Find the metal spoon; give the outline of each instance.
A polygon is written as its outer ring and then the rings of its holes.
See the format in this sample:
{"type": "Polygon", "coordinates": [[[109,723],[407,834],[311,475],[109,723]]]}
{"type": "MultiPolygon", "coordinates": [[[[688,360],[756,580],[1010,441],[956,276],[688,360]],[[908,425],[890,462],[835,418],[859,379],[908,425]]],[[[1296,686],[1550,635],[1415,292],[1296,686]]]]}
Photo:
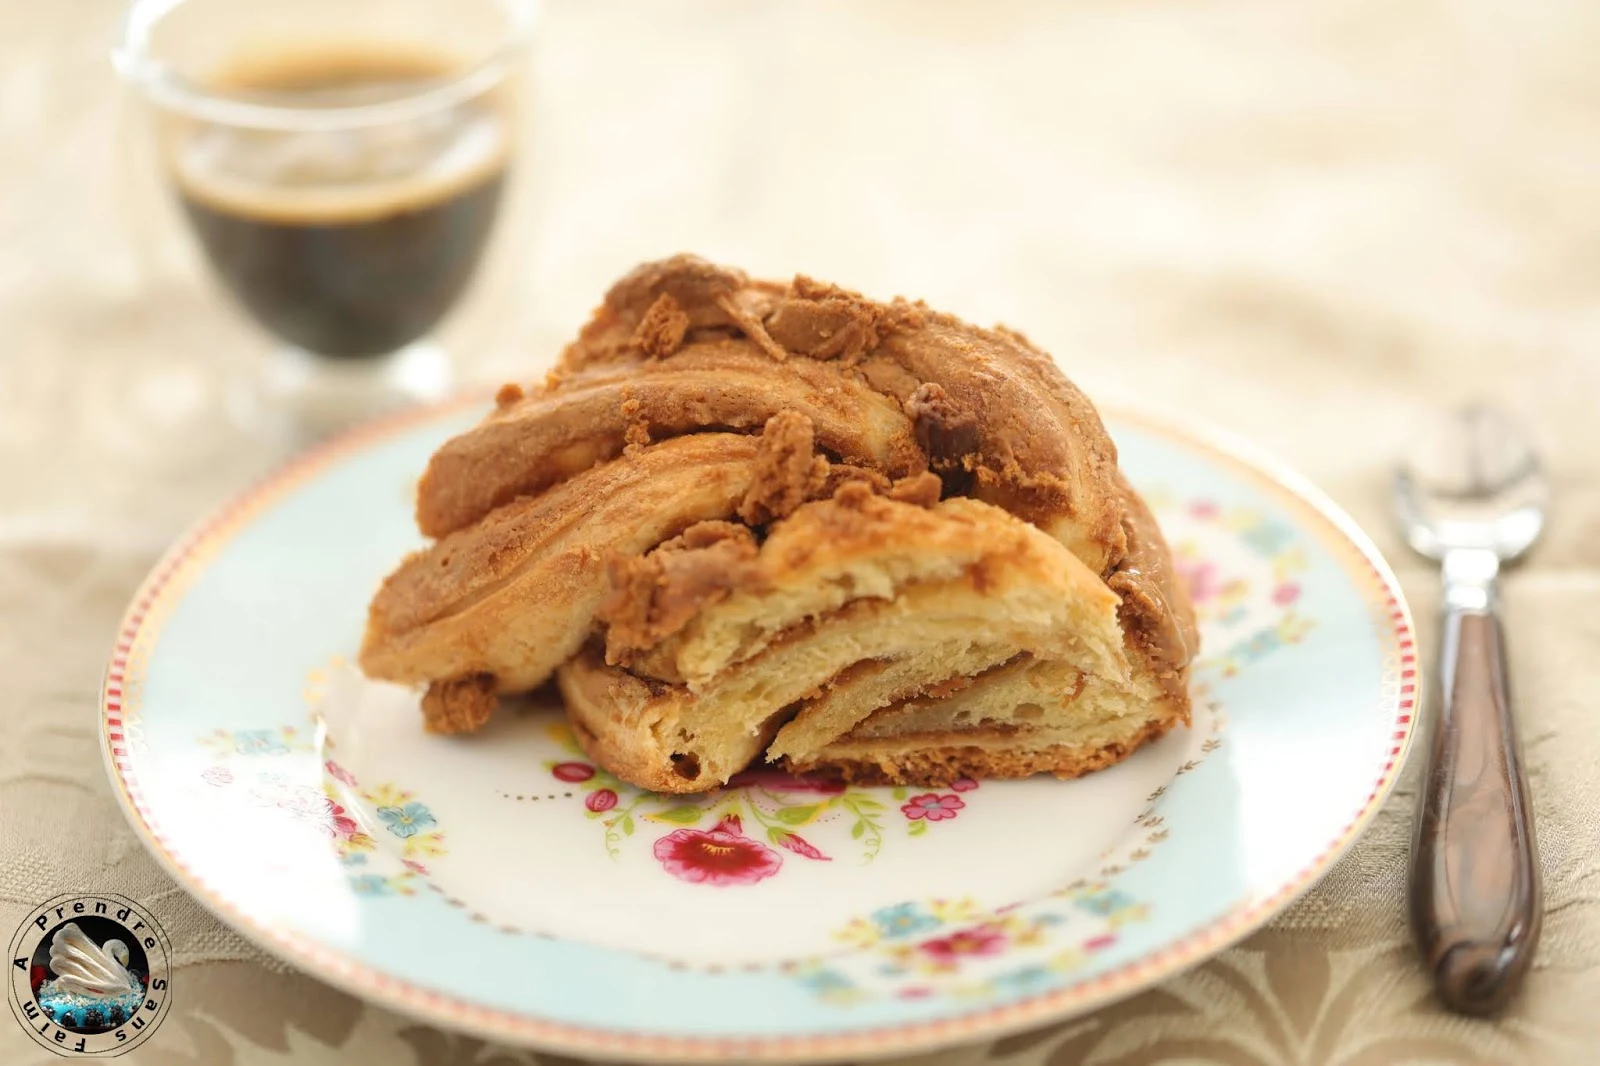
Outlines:
{"type": "Polygon", "coordinates": [[[1496,587],[1499,568],[1526,553],[1543,529],[1549,492],[1540,462],[1527,438],[1501,411],[1477,404],[1453,412],[1395,475],[1395,508],[1411,548],[1442,565],[1444,587],[1439,696],[1412,850],[1410,903],[1413,928],[1441,1001],[1452,1010],[1477,1015],[1494,1011],[1514,993],[1531,960],[1542,923],[1541,883],[1530,801],[1513,720],[1496,587]]]}

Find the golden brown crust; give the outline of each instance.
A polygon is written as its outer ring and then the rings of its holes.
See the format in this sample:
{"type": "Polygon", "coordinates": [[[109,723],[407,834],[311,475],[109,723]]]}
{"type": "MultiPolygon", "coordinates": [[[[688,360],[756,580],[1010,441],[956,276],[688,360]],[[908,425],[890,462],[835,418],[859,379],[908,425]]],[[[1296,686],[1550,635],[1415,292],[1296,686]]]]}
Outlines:
{"type": "Polygon", "coordinates": [[[909,408],[934,469],[945,476],[950,490],[995,503],[1056,535],[1093,569],[1104,572],[1119,560],[1125,548],[1115,490],[1116,450],[1092,405],[1044,354],[1014,333],[979,329],[949,316],[919,308],[914,327],[889,330],[878,349],[863,364],[863,373],[889,387],[909,408]],[[898,391],[915,382],[910,392],[898,391]]]}
{"type": "Polygon", "coordinates": [[[1013,330],[985,330],[903,301],[881,304],[847,290],[799,276],[785,289],[689,255],[640,266],[613,286],[580,337],[564,353],[553,385],[446,445],[431,464],[419,488],[418,521],[425,534],[435,537],[471,522],[520,493],[531,493],[621,450],[627,426],[609,393],[575,398],[587,375],[608,371],[641,385],[633,394],[656,438],[706,428],[753,429],[781,410],[797,410],[813,418],[821,446],[843,459],[902,476],[925,464],[944,475],[950,494],[972,494],[1006,508],[1056,536],[1096,571],[1108,572],[1127,549],[1114,478],[1117,454],[1093,407],[1046,355],[1013,330]],[[808,410],[798,392],[830,388],[862,391],[905,408],[919,440],[885,439],[887,427],[874,427],[876,449],[848,429],[870,401],[852,394],[847,413],[814,397],[808,410]],[[683,323],[691,341],[678,355],[637,365],[637,335],[665,306],[683,323]],[[742,371],[756,376],[745,387],[716,380],[742,371]],[[718,341],[694,344],[694,334],[710,330],[718,341]],[[689,377],[691,355],[701,360],[700,377],[689,377]]]}
{"type": "MultiPolygon", "coordinates": [[[[525,498],[497,510],[477,525],[446,536],[424,551],[413,553],[385,580],[370,605],[372,624],[382,631],[400,632],[426,625],[510,579],[530,558],[538,556],[579,523],[592,523],[597,538],[619,530],[613,520],[625,518],[630,508],[617,506],[616,496],[658,490],[665,480],[682,471],[714,478],[721,467],[737,473],[740,499],[748,486],[757,448],[756,440],[729,435],[706,434],[667,443],[594,469],[542,496],[525,498]]],[[[598,551],[598,541],[588,540],[584,545],[598,551]]]]}
{"type": "Polygon", "coordinates": [[[698,434],[656,444],[587,471],[538,496],[520,500],[408,557],[384,582],[371,603],[359,663],[368,676],[408,684],[486,673],[496,676],[501,692],[523,692],[542,683],[592,633],[595,613],[607,590],[606,561],[614,555],[636,556],[700,521],[730,517],[749,487],[757,441],[733,434],[698,434]]]}
{"type": "Polygon", "coordinates": [[[742,271],[717,266],[694,256],[684,255],[641,264],[613,284],[576,339],[563,354],[561,366],[570,369],[631,356],[634,338],[641,325],[663,296],[669,297],[684,317],[687,330],[735,326],[720,303],[751,284],[742,271]]]}
{"type": "Polygon", "coordinates": [[[519,496],[536,494],[623,451],[631,428],[644,425],[652,441],[705,430],[758,433],[773,416],[790,411],[810,419],[818,446],[847,463],[881,470],[896,477],[926,468],[908,421],[895,403],[862,383],[842,378],[831,365],[795,358],[780,365],[746,345],[725,341],[689,344],[670,358],[609,362],[555,375],[554,383],[530,392],[523,400],[493,412],[476,427],[446,442],[431,458],[418,486],[416,520],[424,536],[439,537],[469,525],[519,496]]]}

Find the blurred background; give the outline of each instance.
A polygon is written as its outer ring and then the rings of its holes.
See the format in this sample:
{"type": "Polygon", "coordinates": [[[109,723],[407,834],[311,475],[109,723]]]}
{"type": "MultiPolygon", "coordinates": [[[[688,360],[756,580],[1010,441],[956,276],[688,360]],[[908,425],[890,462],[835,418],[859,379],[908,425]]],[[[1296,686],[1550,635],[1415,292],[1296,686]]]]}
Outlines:
{"type": "MultiPolygon", "coordinates": [[[[1433,1012],[1403,924],[1403,869],[1414,788],[1408,779],[1355,854],[1273,927],[1205,967],[1048,1041],[1018,1037],[995,1054],[1128,1061],[1157,1033],[1227,1042],[1229,1062],[1396,1061],[1370,1044],[1378,1033],[1418,1061],[1593,1061],[1600,973],[1593,811],[1600,808],[1600,753],[1591,709],[1600,613],[1600,6],[1591,1],[1087,0],[1074,3],[932,0],[544,0],[525,60],[527,101],[493,262],[449,342],[461,386],[537,380],[616,278],[640,261],[686,251],[780,280],[801,271],[884,299],[902,294],[983,324],[1003,323],[1029,334],[1097,401],[1133,400],[1219,424],[1299,469],[1357,518],[1399,571],[1431,649],[1435,576],[1405,551],[1388,518],[1389,472],[1416,421],[1439,405],[1471,396],[1497,396],[1535,432],[1553,475],[1554,520],[1533,561],[1508,590],[1508,620],[1551,903],[1539,962],[1511,1021],[1491,1027],[1433,1012]]],[[[185,367],[256,367],[272,346],[231,304],[152,174],[137,93],[120,84],[109,59],[125,7],[114,0],[0,0],[0,628],[0,725],[0,900],[31,904],[28,885],[73,883],[83,870],[173,914],[180,965],[204,968],[184,1017],[163,1032],[159,1062],[373,1061],[407,1046],[426,1062],[504,1062],[473,1041],[414,1026],[283,971],[187,902],[127,833],[100,770],[91,708],[115,623],[142,574],[179,531],[293,450],[294,442],[190,436],[181,426],[216,400],[186,384],[185,367]],[[76,827],[69,849],[52,827],[58,816],[76,827]]]]}
{"type": "MultiPolygon", "coordinates": [[[[1600,380],[1600,183],[1599,7],[1576,0],[1536,4],[1323,2],[801,3],[688,0],[659,4],[557,0],[541,5],[528,63],[529,105],[514,174],[518,214],[501,219],[512,265],[495,273],[459,355],[466,378],[534,380],[616,277],[640,260],[686,250],[780,279],[801,271],[882,297],[904,293],[982,323],[1004,322],[1033,336],[1093,395],[1135,394],[1228,425],[1296,464],[1365,519],[1385,502],[1377,470],[1402,443],[1411,402],[1475,392],[1499,393],[1547,432],[1562,476],[1562,425],[1581,433],[1600,380]]],[[[165,497],[154,482],[121,482],[90,455],[106,448],[104,429],[128,398],[115,367],[135,359],[247,359],[265,341],[242,321],[206,271],[179,269],[191,235],[150,220],[160,205],[135,187],[149,178],[125,145],[136,94],[121,88],[108,60],[123,5],[110,0],[0,4],[0,416],[0,446],[29,458],[7,472],[2,534],[27,520],[92,534],[107,508],[125,508],[153,550],[202,507],[200,477],[225,494],[244,472],[217,455],[165,497]]],[[[1573,551],[1584,531],[1557,525],[1547,552],[1573,551]]]]}

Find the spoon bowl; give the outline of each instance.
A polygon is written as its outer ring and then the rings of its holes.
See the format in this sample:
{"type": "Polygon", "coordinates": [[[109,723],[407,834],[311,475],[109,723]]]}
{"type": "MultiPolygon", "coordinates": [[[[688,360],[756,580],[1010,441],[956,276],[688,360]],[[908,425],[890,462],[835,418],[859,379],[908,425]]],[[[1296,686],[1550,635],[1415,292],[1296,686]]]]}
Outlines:
{"type": "Polygon", "coordinates": [[[1395,511],[1409,546],[1426,558],[1441,562],[1451,550],[1489,550],[1503,563],[1513,562],[1529,550],[1543,531],[1550,492],[1543,466],[1527,434],[1501,410],[1482,404],[1471,404],[1445,415],[1419,439],[1415,451],[1394,475],[1395,511]]]}

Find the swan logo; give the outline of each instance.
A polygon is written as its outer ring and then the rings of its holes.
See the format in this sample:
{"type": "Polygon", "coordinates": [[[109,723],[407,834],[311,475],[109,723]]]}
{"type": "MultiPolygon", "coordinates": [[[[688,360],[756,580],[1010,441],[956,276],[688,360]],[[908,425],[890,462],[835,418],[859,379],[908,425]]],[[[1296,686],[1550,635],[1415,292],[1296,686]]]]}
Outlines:
{"type": "Polygon", "coordinates": [[[9,949],[11,1006],[18,1020],[41,1046],[64,1056],[116,1056],[140,1044],[152,1034],[170,1009],[170,946],[163,930],[149,912],[133,901],[115,894],[58,897],[33,910],[19,929],[9,949]]]}

